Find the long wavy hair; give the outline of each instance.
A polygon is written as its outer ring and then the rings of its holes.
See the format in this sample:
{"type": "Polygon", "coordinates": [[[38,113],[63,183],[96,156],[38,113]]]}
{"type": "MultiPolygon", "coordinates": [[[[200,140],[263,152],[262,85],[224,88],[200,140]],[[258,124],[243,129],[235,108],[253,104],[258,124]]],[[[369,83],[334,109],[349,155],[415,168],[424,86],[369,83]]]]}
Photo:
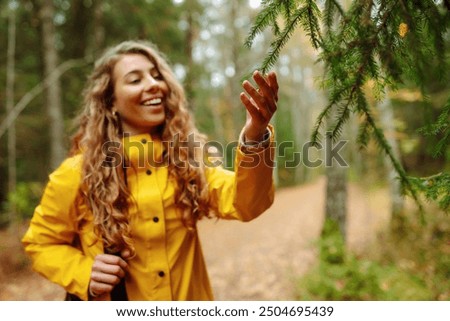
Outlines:
{"type": "MultiPolygon", "coordinates": [[[[198,132],[190,116],[187,106],[184,90],[174,75],[166,60],[153,44],[141,41],[126,41],[105,51],[102,57],[98,59],[90,76],[84,91],[84,106],[77,120],[79,129],[72,138],[71,156],[81,152],[83,158],[82,171],[82,183],[80,187],[81,198],[93,215],[95,231],[103,240],[105,250],[113,254],[127,248],[134,254],[133,240],[129,223],[128,213],[132,199],[126,180],[125,161],[119,166],[105,166],[109,156],[104,150],[104,143],[122,144],[122,132],[120,116],[113,111],[114,97],[114,85],[113,72],[116,64],[125,54],[140,54],[148,58],[159,71],[169,88],[165,106],[165,121],[160,128],[160,134],[165,146],[175,143],[174,136],[179,141],[188,141],[188,135],[193,134],[202,147],[206,141],[206,137],[198,132]]],[[[182,219],[188,229],[194,230],[198,219],[204,216],[210,216],[208,202],[208,192],[201,152],[204,148],[196,148],[190,154],[187,148],[166,148],[164,155],[169,173],[169,179],[173,179],[176,183],[175,203],[181,209],[182,219]]],[[[127,160],[127,154],[120,148],[122,159],[127,160]]]]}

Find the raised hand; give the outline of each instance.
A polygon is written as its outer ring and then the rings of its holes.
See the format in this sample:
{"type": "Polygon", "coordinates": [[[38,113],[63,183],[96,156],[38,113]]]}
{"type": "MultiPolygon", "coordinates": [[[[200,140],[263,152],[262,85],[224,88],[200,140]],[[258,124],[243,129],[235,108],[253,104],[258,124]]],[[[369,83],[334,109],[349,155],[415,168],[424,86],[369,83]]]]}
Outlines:
{"type": "Polygon", "coordinates": [[[264,76],[258,71],[253,72],[253,78],[257,85],[256,89],[248,80],[244,81],[242,85],[246,93],[242,92],[239,97],[247,110],[247,117],[244,130],[245,140],[248,142],[258,142],[262,140],[266,130],[266,128],[277,108],[278,94],[278,87],[277,77],[275,72],[270,72],[268,75],[264,76]]]}

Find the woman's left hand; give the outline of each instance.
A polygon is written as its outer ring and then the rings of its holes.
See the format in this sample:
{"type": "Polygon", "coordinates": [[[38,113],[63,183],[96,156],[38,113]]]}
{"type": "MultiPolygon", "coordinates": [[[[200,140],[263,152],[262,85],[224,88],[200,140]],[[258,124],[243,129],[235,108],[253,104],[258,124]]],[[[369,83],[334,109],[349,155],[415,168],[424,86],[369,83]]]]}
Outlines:
{"type": "Polygon", "coordinates": [[[273,115],[277,109],[278,93],[278,85],[276,73],[272,71],[268,75],[264,76],[258,71],[254,71],[253,78],[259,88],[255,88],[248,80],[244,81],[242,85],[248,95],[248,97],[243,91],[240,95],[240,98],[247,110],[247,118],[244,130],[245,140],[248,141],[258,142],[262,141],[268,125],[273,115]]]}

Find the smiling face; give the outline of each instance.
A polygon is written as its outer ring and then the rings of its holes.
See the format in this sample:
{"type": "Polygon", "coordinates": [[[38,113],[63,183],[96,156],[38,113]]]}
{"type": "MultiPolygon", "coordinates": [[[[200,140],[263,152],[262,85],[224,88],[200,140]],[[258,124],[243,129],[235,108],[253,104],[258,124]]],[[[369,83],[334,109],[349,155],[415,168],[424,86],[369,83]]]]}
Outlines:
{"type": "Polygon", "coordinates": [[[160,125],[164,123],[166,98],[169,93],[169,88],[166,82],[153,62],[145,56],[141,54],[125,54],[118,60],[113,69],[114,89],[114,98],[113,109],[119,113],[122,121],[123,131],[132,135],[147,133],[155,133],[160,125]]]}

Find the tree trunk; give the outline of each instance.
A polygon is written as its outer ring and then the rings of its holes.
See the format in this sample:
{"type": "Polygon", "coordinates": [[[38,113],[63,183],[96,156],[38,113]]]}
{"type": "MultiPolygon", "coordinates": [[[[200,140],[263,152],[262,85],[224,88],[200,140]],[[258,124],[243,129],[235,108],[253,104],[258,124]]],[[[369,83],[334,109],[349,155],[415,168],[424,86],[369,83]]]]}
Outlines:
{"type": "Polygon", "coordinates": [[[346,238],[346,216],[347,184],[346,169],[336,164],[332,166],[326,168],[327,185],[326,186],[326,217],[338,223],[340,230],[345,240],[346,238]]]}
{"type": "Polygon", "coordinates": [[[189,108],[193,109],[195,108],[194,75],[194,70],[193,51],[195,35],[196,34],[192,6],[193,8],[192,0],[188,0],[187,5],[188,8],[186,17],[188,26],[186,32],[186,36],[185,51],[187,59],[187,69],[186,78],[184,84],[185,89],[189,104],[189,108]]]}
{"type": "MultiPolygon", "coordinates": [[[[47,114],[49,119],[50,139],[50,165],[51,169],[55,169],[65,157],[64,138],[64,128],[61,95],[61,86],[59,78],[51,81],[54,84],[46,89],[46,94],[47,114]]],[[[40,17],[42,22],[42,40],[44,64],[44,76],[50,75],[53,70],[57,67],[58,61],[58,54],[56,48],[56,33],[53,21],[54,13],[54,6],[52,0],[42,0],[41,3],[40,17]]]]}
{"type": "MultiPolygon", "coordinates": [[[[311,129],[310,123],[312,108],[316,102],[314,101],[315,97],[310,94],[311,89],[306,86],[305,81],[305,68],[300,65],[301,58],[296,66],[297,70],[293,71],[290,78],[289,85],[287,89],[289,93],[289,97],[293,97],[288,102],[291,114],[291,125],[294,131],[293,135],[295,143],[295,151],[303,153],[302,146],[308,142],[311,129]],[[294,72],[296,72],[301,75],[301,81],[299,82],[294,79],[294,72]]],[[[295,175],[294,182],[302,184],[308,181],[312,172],[311,168],[310,168],[303,163],[297,166],[296,166],[294,174],[295,175]]],[[[307,156],[302,154],[302,158],[307,156]]]]}
{"type": "MultiPolygon", "coordinates": [[[[88,17],[88,21],[93,29],[87,28],[84,30],[88,31],[79,39],[87,44],[86,45],[84,52],[80,52],[83,54],[75,58],[86,58],[90,61],[95,61],[95,59],[99,54],[100,51],[104,48],[105,38],[104,15],[104,0],[97,0],[92,2],[92,6],[89,8],[85,8],[84,14],[86,15],[86,12],[92,12],[88,17]]],[[[74,23],[74,27],[76,28],[76,23],[74,23]]]]}
{"type": "MultiPolygon", "coordinates": [[[[391,102],[386,89],[386,99],[378,105],[380,113],[380,120],[384,130],[386,138],[396,159],[400,160],[400,155],[399,148],[395,136],[394,115],[391,102]]],[[[401,185],[397,173],[388,157],[384,157],[384,162],[387,169],[388,179],[390,189],[391,205],[392,218],[396,218],[402,214],[404,202],[401,190],[401,185]]]]}
{"type": "MultiPolygon", "coordinates": [[[[344,242],[347,238],[346,230],[347,196],[347,169],[331,158],[333,154],[329,153],[330,148],[325,148],[326,178],[327,178],[326,191],[326,209],[325,207],[326,218],[331,220],[337,223],[344,240],[344,242]]],[[[329,144],[333,144],[332,139],[327,133],[325,145],[332,146],[329,144]]],[[[336,119],[332,114],[329,119],[336,119]]]]}
{"type": "MultiPolygon", "coordinates": [[[[6,76],[7,80],[6,85],[6,109],[8,115],[11,112],[14,106],[14,93],[15,71],[15,54],[16,22],[15,9],[10,8],[9,13],[8,33],[7,56],[7,67],[6,76]]],[[[13,123],[8,130],[7,142],[8,158],[8,194],[10,195],[15,192],[16,188],[16,137],[15,126],[13,123]]],[[[18,222],[15,204],[10,199],[9,206],[9,220],[11,231],[15,231],[15,227],[18,222]]]]}
{"type": "MultiPolygon", "coordinates": [[[[93,18],[93,14],[90,12],[95,12],[96,0],[89,8],[85,5],[86,1],[82,0],[71,0],[70,3],[70,11],[68,11],[68,17],[69,35],[71,40],[65,42],[65,46],[68,50],[66,51],[70,58],[80,58],[86,56],[86,51],[88,43],[87,38],[88,40],[89,23],[93,18]]],[[[52,18],[54,15],[52,12],[52,18]]]]}
{"type": "Polygon", "coordinates": [[[240,62],[240,52],[242,44],[240,32],[240,29],[236,27],[236,21],[239,16],[241,4],[241,1],[231,1],[230,13],[228,22],[227,22],[230,29],[232,38],[230,40],[232,66],[234,69],[234,75],[229,78],[229,86],[230,100],[232,113],[234,137],[237,137],[241,130],[243,120],[245,120],[245,113],[239,97],[241,90],[242,92],[238,71],[242,70],[240,62]]]}
{"type": "MultiPolygon", "coordinates": [[[[347,169],[330,159],[331,155],[325,150],[325,156],[326,162],[332,166],[326,166],[326,175],[327,179],[326,192],[326,218],[337,223],[344,240],[344,245],[347,238],[346,228],[347,200],[347,169]]],[[[328,117],[328,122],[331,123],[336,117],[336,110],[328,117]]],[[[346,0],[342,2],[344,7],[348,7],[350,2],[346,0]]],[[[332,144],[332,139],[327,135],[327,140],[326,144],[332,144]]],[[[343,139],[341,134],[341,139],[343,139]]]]}

